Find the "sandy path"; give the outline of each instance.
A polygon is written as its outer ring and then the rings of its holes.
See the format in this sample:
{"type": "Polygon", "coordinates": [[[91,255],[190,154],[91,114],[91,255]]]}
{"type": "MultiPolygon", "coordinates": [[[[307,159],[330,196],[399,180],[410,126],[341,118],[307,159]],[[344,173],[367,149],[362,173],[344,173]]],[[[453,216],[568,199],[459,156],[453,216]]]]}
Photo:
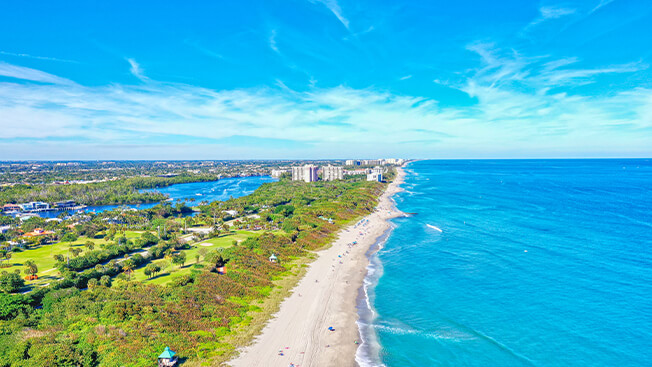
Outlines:
{"type": "Polygon", "coordinates": [[[391,196],[398,191],[404,175],[403,171],[399,169],[399,175],[382,196],[376,211],[366,217],[355,225],[341,231],[338,238],[331,247],[318,253],[318,259],[311,264],[305,276],[294,289],[292,294],[284,300],[279,311],[272,320],[268,323],[252,345],[242,350],[240,356],[228,363],[235,367],[277,366],[288,367],[292,362],[296,367],[319,366],[356,366],[355,357],[359,339],[357,321],[356,299],[364,278],[368,261],[365,253],[390,226],[386,220],[403,214],[394,209],[391,196]],[[336,331],[327,330],[332,326],[336,331]],[[357,245],[350,245],[356,241],[357,245]]]}

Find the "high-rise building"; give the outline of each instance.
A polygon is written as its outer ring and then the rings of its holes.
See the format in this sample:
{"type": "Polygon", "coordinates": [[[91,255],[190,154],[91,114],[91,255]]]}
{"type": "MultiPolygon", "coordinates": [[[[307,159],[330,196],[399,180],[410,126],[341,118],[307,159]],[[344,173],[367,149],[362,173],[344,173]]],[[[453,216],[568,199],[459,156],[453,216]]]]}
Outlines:
{"type": "Polygon", "coordinates": [[[323,166],[322,169],[322,177],[324,181],[328,181],[339,180],[343,179],[343,168],[338,166],[335,166],[329,165],[327,166],[323,166]]]}
{"type": "Polygon", "coordinates": [[[373,168],[368,170],[367,179],[367,181],[375,181],[382,182],[383,178],[384,169],[381,166],[377,166],[373,168]]]}
{"type": "Polygon", "coordinates": [[[297,181],[314,182],[318,180],[317,170],[317,166],[311,165],[305,165],[301,167],[292,167],[292,180],[297,181]]]}
{"type": "Polygon", "coordinates": [[[370,166],[373,165],[380,165],[382,164],[382,160],[378,159],[375,159],[371,160],[364,160],[362,161],[362,165],[370,166]]]}
{"type": "Polygon", "coordinates": [[[345,165],[348,166],[358,166],[360,165],[360,161],[354,160],[346,160],[345,165]]]}
{"type": "Polygon", "coordinates": [[[382,177],[382,173],[371,173],[367,174],[367,181],[373,181],[382,182],[383,178],[382,177]]]}

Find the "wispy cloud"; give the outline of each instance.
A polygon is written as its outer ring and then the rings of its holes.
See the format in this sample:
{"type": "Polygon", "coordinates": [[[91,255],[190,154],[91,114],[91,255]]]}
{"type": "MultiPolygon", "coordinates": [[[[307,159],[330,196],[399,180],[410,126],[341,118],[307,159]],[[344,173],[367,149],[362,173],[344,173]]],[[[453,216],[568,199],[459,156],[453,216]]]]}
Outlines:
{"type": "Polygon", "coordinates": [[[144,75],[144,71],[140,65],[140,64],[135,61],[135,60],[131,58],[127,58],[126,60],[130,65],[130,73],[136,77],[137,78],[143,81],[148,81],[149,79],[148,77],[144,75]]]}
{"type": "Polygon", "coordinates": [[[616,0],[600,0],[598,4],[588,13],[591,14],[605,6],[606,6],[615,1],[616,0]]]}
{"type": "Polygon", "coordinates": [[[562,7],[548,6],[543,6],[539,8],[539,16],[527,25],[524,30],[526,32],[532,28],[545,22],[551,20],[559,19],[568,16],[572,15],[576,13],[576,9],[562,7]]]}
{"type": "MultiPolygon", "coordinates": [[[[508,156],[563,155],[592,151],[622,155],[623,151],[650,155],[652,120],[652,89],[638,88],[596,96],[583,95],[559,86],[588,83],[604,74],[635,72],[647,66],[636,63],[589,69],[579,67],[581,61],[574,58],[557,60],[546,57],[525,57],[512,50],[503,50],[491,44],[477,43],[467,48],[481,57],[479,66],[457,79],[443,84],[467,93],[476,103],[463,106],[443,106],[436,100],[418,96],[400,95],[373,88],[359,89],[342,86],[294,91],[278,80],[277,87],[219,90],[153,80],[137,85],[116,84],[90,87],[71,83],[45,82],[67,80],[50,74],[7,64],[0,64],[0,75],[20,75],[23,80],[37,80],[42,83],[0,82],[0,123],[5,141],[0,146],[0,154],[6,156],[22,146],[21,139],[32,139],[28,145],[44,146],[85,137],[74,146],[94,146],[105,154],[128,154],[120,147],[130,146],[128,158],[138,158],[147,149],[164,154],[171,152],[195,152],[199,158],[206,149],[188,149],[188,144],[215,144],[214,151],[240,154],[231,158],[277,156],[297,156],[296,151],[284,150],[291,146],[301,147],[301,156],[333,156],[373,150],[381,145],[386,153],[455,156],[499,155],[509,148],[508,156]],[[250,146],[245,151],[228,145],[244,136],[251,142],[270,141],[266,148],[250,146]]],[[[143,75],[139,65],[130,63],[134,75],[143,75]]]]}
{"type": "Polygon", "coordinates": [[[17,79],[26,80],[44,83],[59,84],[73,84],[73,82],[67,79],[63,78],[38,70],[20,66],[9,64],[4,62],[0,62],[0,76],[3,76],[17,79]]]}
{"type": "Polygon", "coordinates": [[[0,51],[0,54],[3,55],[17,57],[33,59],[49,61],[63,62],[66,63],[78,63],[77,61],[52,57],[40,56],[32,55],[24,53],[17,53],[2,51],[0,51]]]}
{"type": "Polygon", "coordinates": [[[311,0],[311,2],[316,3],[320,3],[327,7],[337,18],[344,26],[345,28],[349,29],[349,20],[343,16],[341,8],[336,0],[311,0]]]}
{"type": "Polygon", "coordinates": [[[406,80],[412,78],[412,75],[408,75],[404,76],[398,79],[401,80],[406,80]]]}
{"type": "Polygon", "coordinates": [[[269,45],[271,49],[277,53],[281,53],[280,52],[277,46],[276,37],[277,33],[276,29],[273,29],[270,33],[269,41],[269,45]]]}

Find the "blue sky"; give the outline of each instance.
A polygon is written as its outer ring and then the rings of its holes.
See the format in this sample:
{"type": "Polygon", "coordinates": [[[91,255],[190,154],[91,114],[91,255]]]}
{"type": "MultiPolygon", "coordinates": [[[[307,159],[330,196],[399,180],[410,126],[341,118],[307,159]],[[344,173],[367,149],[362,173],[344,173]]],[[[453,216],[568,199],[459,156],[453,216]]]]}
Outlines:
{"type": "Polygon", "coordinates": [[[417,158],[651,157],[652,153],[652,4],[651,0],[517,1],[430,1],[302,0],[264,1],[34,1],[2,2],[0,14],[0,159],[178,159],[331,158],[396,156],[417,158]]]}

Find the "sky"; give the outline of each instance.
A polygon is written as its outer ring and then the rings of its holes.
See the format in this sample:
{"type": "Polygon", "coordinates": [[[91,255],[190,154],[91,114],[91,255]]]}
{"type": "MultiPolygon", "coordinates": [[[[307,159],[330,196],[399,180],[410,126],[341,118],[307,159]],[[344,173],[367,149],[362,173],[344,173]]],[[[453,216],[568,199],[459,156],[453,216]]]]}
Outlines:
{"type": "Polygon", "coordinates": [[[525,0],[387,1],[349,0],[183,1],[51,1],[0,1],[0,160],[143,159],[294,159],[399,157],[410,158],[533,158],[652,157],[652,0],[529,1],[525,0]]]}

